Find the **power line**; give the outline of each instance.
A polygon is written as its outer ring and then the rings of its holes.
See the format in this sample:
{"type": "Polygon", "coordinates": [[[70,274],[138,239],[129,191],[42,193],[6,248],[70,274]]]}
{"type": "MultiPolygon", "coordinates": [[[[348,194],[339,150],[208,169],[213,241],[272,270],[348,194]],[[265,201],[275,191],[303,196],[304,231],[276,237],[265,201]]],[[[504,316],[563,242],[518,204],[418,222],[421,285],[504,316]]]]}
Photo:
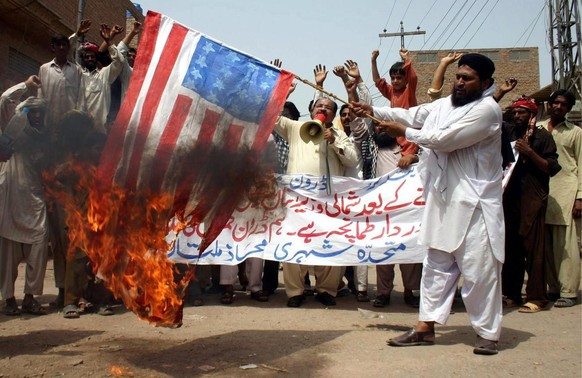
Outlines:
{"type": "Polygon", "coordinates": [[[461,32],[459,37],[452,46],[451,49],[452,50],[456,47],[457,43],[464,37],[467,32],[470,26],[473,25],[474,22],[481,13],[485,7],[489,2],[489,0],[487,0],[475,15],[475,17],[470,21],[468,25],[462,33],[461,32]]]}
{"type": "MultiPolygon", "coordinates": [[[[385,25],[383,29],[385,33],[387,30],[387,28],[394,9],[396,4],[396,0],[394,0],[394,2],[391,9],[387,20],[385,25]]],[[[380,38],[380,45],[382,40],[380,38]]]]}
{"type": "MultiPolygon", "coordinates": [[[[443,42],[439,48],[439,50],[443,49],[443,48],[445,44],[457,29],[461,24],[461,22],[458,22],[454,28],[449,34],[448,36],[443,42]]],[[[473,2],[472,4],[463,16],[463,20],[467,16],[473,7],[476,3],[477,2],[473,2]]],[[[470,23],[465,29],[465,31],[461,34],[464,34],[470,25],[470,23]]],[[[489,3],[489,0],[487,0],[486,5],[488,1],[489,3]]]]}
{"type": "MultiPolygon", "coordinates": [[[[417,25],[417,30],[420,29],[420,26],[423,22],[434,6],[436,4],[437,0],[435,0],[430,7],[421,20],[417,25]]],[[[412,36],[409,42],[411,44],[415,36],[412,36]]]]}
{"type": "Polygon", "coordinates": [[[446,18],[457,2],[459,0],[454,0],[454,2],[449,8],[446,13],[441,19],[434,30],[431,34],[424,42],[420,49],[421,50],[425,49],[424,48],[424,47],[436,32],[442,23],[446,18]]]}
{"type": "Polygon", "coordinates": [[[472,40],[483,25],[488,18],[491,13],[499,2],[499,0],[497,0],[487,15],[486,15],[481,23],[475,32],[469,40],[463,47],[464,50],[469,44],[472,40]]]}
{"type": "Polygon", "coordinates": [[[401,17],[401,21],[403,21],[406,16],[407,13],[409,9],[411,4],[412,4],[412,0],[409,0],[409,1],[408,5],[405,11],[403,16],[401,17]]]}
{"type": "Polygon", "coordinates": [[[513,47],[515,48],[519,43],[519,42],[524,36],[537,19],[539,19],[539,17],[541,13],[544,9],[545,7],[545,2],[540,11],[529,24],[524,30],[522,34],[520,36],[516,41],[513,47]]]}
{"type": "MultiPolygon", "coordinates": [[[[523,47],[525,47],[526,46],[528,41],[532,34],[535,29],[535,27],[537,24],[542,13],[541,11],[540,14],[536,20],[536,21],[532,27],[530,32],[524,43],[523,47]]],[[[543,6],[542,11],[544,10],[545,6],[544,4],[544,8],[543,6]]]]}
{"type": "Polygon", "coordinates": [[[462,5],[457,12],[449,22],[443,31],[436,40],[431,47],[430,50],[434,50],[439,42],[442,38],[445,35],[452,24],[460,14],[465,6],[467,5],[468,1],[469,0],[465,0],[465,1],[462,5]]]}
{"type": "MultiPolygon", "coordinates": [[[[379,72],[380,72],[383,70],[386,65],[386,62],[389,56],[393,46],[395,40],[393,39],[387,51],[381,66],[380,65],[379,72]]],[[[381,75],[382,77],[386,75],[386,72],[387,74],[389,70],[388,70],[382,75],[381,75]]]]}
{"type": "Polygon", "coordinates": [[[420,27],[420,26],[432,9],[437,2],[437,0],[435,0],[423,17],[419,23],[418,22],[418,27],[420,27]]]}
{"type": "Polygon", "coordinates": [[[514,49],[519,43],[519,42],[524,36],[530,28],[533,30],[546,6],[545,2],[544,4],[539,12],[530,23],[526,28],[522,34],[517,40],[514,46],[513,45],[514,49]]]}
{"type": "MultiPolygon", "coordinates": [[[[394,8],[396,4],[396,0],[394,0],[393,4],[388,17],[385,25],[383,30],[384,30],[385,33],[387,30],[388,24],[393,13],[394,8]]],[[[377,48],[375,48],[379,51],[382,43],[382,38],[379,38],[379,42],[377,48]]],[[[367,74],[366,81],[368,80],[370,75],[371,75],[371,71],[367,74]]],[[[390,50],[392,47],[393,41],[390,47],[390,50]]]]}

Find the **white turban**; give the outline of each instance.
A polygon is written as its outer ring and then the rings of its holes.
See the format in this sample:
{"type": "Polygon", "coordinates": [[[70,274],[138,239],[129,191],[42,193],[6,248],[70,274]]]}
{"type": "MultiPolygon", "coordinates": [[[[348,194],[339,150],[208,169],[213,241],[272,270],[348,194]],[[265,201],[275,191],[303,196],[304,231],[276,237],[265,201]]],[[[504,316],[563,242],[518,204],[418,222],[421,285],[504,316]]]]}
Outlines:
{"type": "Polygon", "coordinates": [[[32,96],[30,96],[16,107],[16,111],[19,112],[23,111],[27,112],[23,109],[45,109],[46,107],[46,103],[44,99],[32,96]]]}

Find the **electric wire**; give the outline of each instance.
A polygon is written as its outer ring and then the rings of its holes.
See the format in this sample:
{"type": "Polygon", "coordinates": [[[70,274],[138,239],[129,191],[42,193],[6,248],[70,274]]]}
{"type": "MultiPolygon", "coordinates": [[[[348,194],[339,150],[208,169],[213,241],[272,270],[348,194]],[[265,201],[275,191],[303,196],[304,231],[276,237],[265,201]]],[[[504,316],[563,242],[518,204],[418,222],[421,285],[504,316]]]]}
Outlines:
{"type": "Polygon", "coordinates": [[[485,22],[488,18],[499,2],[499,0],[496,1],[496,2],[490,10],[474,33],[469,40],[463,47],[463,49],[465,49],[476,35],[485,22]]]}
{"type": "Polygon", "coordinates": [[[412,4],[412,0],[409,0],[408,6],[407,7],[402,17],[401,16],[401,21],[404,20],[409,9],[411,4],[412,4]]]}
{"type": "Polygon", "coordinates": [[[451,26],[455,21],[462,11],[468,2],[468,0],[465,0],[465,1],[449,22],[443,31],[429,49],[430,50],[434,50],[440,41],[447,32],[451,26]]]}
{"type": "MultiPolygon", "coordinates": [[[[442,50],[444,46],[449,39],[454,33],[461,24],[461,22],[458,22],[451,32],[450,32],[448,36],[443,42],[438,49],[438,50],[442,50]]],[[[472,4],[463,16],[463,19],[465,19],[473,7],[476,3],[477,2],[473,2],[472,4]]],[[[471,24],[469,24],[465,29],[465,30],[461,35],[465,33],[468,28],[471,24]]],[[[490,1],[488,0],[487,0],[486,4],[490,1]]]]}
{"type": "Polygon", "coordinates": [[[530,23],[525,29],[518,39],[516,41],[513,47],[514,48],[518,45],[520,41],[536,21],[537,24],[537,21],[539,18],[546,5],[545,2],[540,11],[534,18],[530,23]]]}
{"type": "Polygon", "coordinates": [[[453,4],[451,5],[445,14],[440,20],[433,32],[430,35],[424,42],[420,49],[421,50],[423,50],[425,46],[428,42],[431,39],[448,15],[458,1],[459,0],[454,0],[453,4]]]}
{"type": "Polygon", "coordinates": [[[528,36],[524,42],[523,47],[525,47],[526,46],[528,41],[532,34],[535,29],[535,27],[537,24],[542,13],[545,8],[545,3],[544,5],[540,11],[536,20],[535,21],[535,22],[531,28],[531,30],[528,36]]]}
{"type": "MultiPolygon", "coordinates": [[[[423,22],[434,6],[436,4],[437,0],[435,0],[429,8],[428,10],[425,14],[421,20],[417,25],[417,30],[421,29],[420,28],[420,26],[423,22]]],[[[409,41],[409,44],[411,44],[414,39],[416,36],[417,35],[413,35],[409,41]]]]}
{"type": "MultiPolygon", "coordinates": [[[[393,4],[388,17],[385,25],[383,29],[384,31],[385,32],[386,32],[389,22],[394,10],[396,4],[396,0],[394,0],[393,4]]],[[[382,37],[379,37],[379,41],[378,50],[382,42],[382,37]]]]}
{"type": "Polygon", "coordinates": [[[420,26],[426,18],[434,6],[437,2],[437,0],[435,0],[429,8],[428,10],[425,14],[421,20],[418,24],[418,27],[420,27],[420,26]]]}
{"type": "MultiPolygon", "coordinates": [[[[385,25],[383,30],[386,32],[388,25],[389,22],[396,4],[396,0],[394,0],[392,7],[390,11],[385,25]]],[[[376,49],[379,50],[380,50],[380,46],[381,48],[383,38],[381,37],[379,37],[379,41],[378,45],[376,49]]],[[[371,75],[371,70],[366,77],[366,81],[369,80],[369,76],[371,75]]]]}
{"type": "Polygon", "coordinates": [[[487,0],[475,15],[475,16],[470,22],[463,32],[464,33],[461,33],[459,37],[451,47],[451,50],[455,50],[454,49],[457,45],[457,44],[466,34],[470,26],[472,26],[475,21],[477,18],[481,13],[485,7],[489,2],[489,0],[487,0]]]}

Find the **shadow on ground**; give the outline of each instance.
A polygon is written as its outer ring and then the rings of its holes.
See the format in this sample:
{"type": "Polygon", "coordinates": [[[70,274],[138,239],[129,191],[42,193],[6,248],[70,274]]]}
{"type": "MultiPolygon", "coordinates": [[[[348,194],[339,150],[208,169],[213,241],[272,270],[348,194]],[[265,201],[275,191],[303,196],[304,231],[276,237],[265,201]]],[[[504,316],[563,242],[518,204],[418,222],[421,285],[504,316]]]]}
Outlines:
{"type": "Polygon", "coordinates": [[[0,359],[8,357],[10,358],[21,355],[39,355],[47,353],[51,353],[51,349],[63,346],[77,343],[84,339],[104,333],[104,331],[87,331],[65,330],[59,329],[57,330],[50,330],[34,331],[19,335],[5,336],[0,336],[0,359]]]}
{"type": "MultiPolygon", "coordinates": [[[[436,334],[435,344],[440,345],[452,345],[462,343],[470,346],[474,345],[476,334],[471,326],[441,326],[437,325],[435,328],[436,334]]],[[[525,342],[536,335],[529,332],[503,327],[499,344],[500,350],[512,349],[516,347],[521,343],[525,342]]],[[[366,327],[404,333],[411,329],[413,324],[406,326],[399,324],[382,324],[371,324],[366,327]]]]}

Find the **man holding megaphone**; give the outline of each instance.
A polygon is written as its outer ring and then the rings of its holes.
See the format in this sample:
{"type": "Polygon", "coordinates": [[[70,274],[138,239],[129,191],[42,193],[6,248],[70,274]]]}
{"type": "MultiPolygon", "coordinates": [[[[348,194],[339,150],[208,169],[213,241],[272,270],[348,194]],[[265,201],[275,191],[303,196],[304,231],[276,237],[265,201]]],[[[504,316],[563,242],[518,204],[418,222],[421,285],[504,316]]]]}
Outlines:
{"type": "MultiPolygon", "coordinates": [[[[358,156],[354,145],[348,138],[344,131],[334,127],[332,123],[337,111],[337,104],[328,98],[319,98],[313,105],[310,111],[312,120],[307,122],[294,121],[284,117],[279,117],[275,125],[275,131],[289,143],[289,159],[286,174],[309,174],[324,176],[328,179],[332,176],[343,176],[346,167],[352,167],[358,164],[358,156]]],[[[341,266],[315,266],[315,273],[317,281],[315,289],[317,300],[326,306],[335,305],[335,298],[342,273],[341,266]]],[[[303,294],[304,286],[304,278],[308,270],[308,266],[283,262],[284,283],[289,307],[300,307],[305,299],[303,294]]]]}

